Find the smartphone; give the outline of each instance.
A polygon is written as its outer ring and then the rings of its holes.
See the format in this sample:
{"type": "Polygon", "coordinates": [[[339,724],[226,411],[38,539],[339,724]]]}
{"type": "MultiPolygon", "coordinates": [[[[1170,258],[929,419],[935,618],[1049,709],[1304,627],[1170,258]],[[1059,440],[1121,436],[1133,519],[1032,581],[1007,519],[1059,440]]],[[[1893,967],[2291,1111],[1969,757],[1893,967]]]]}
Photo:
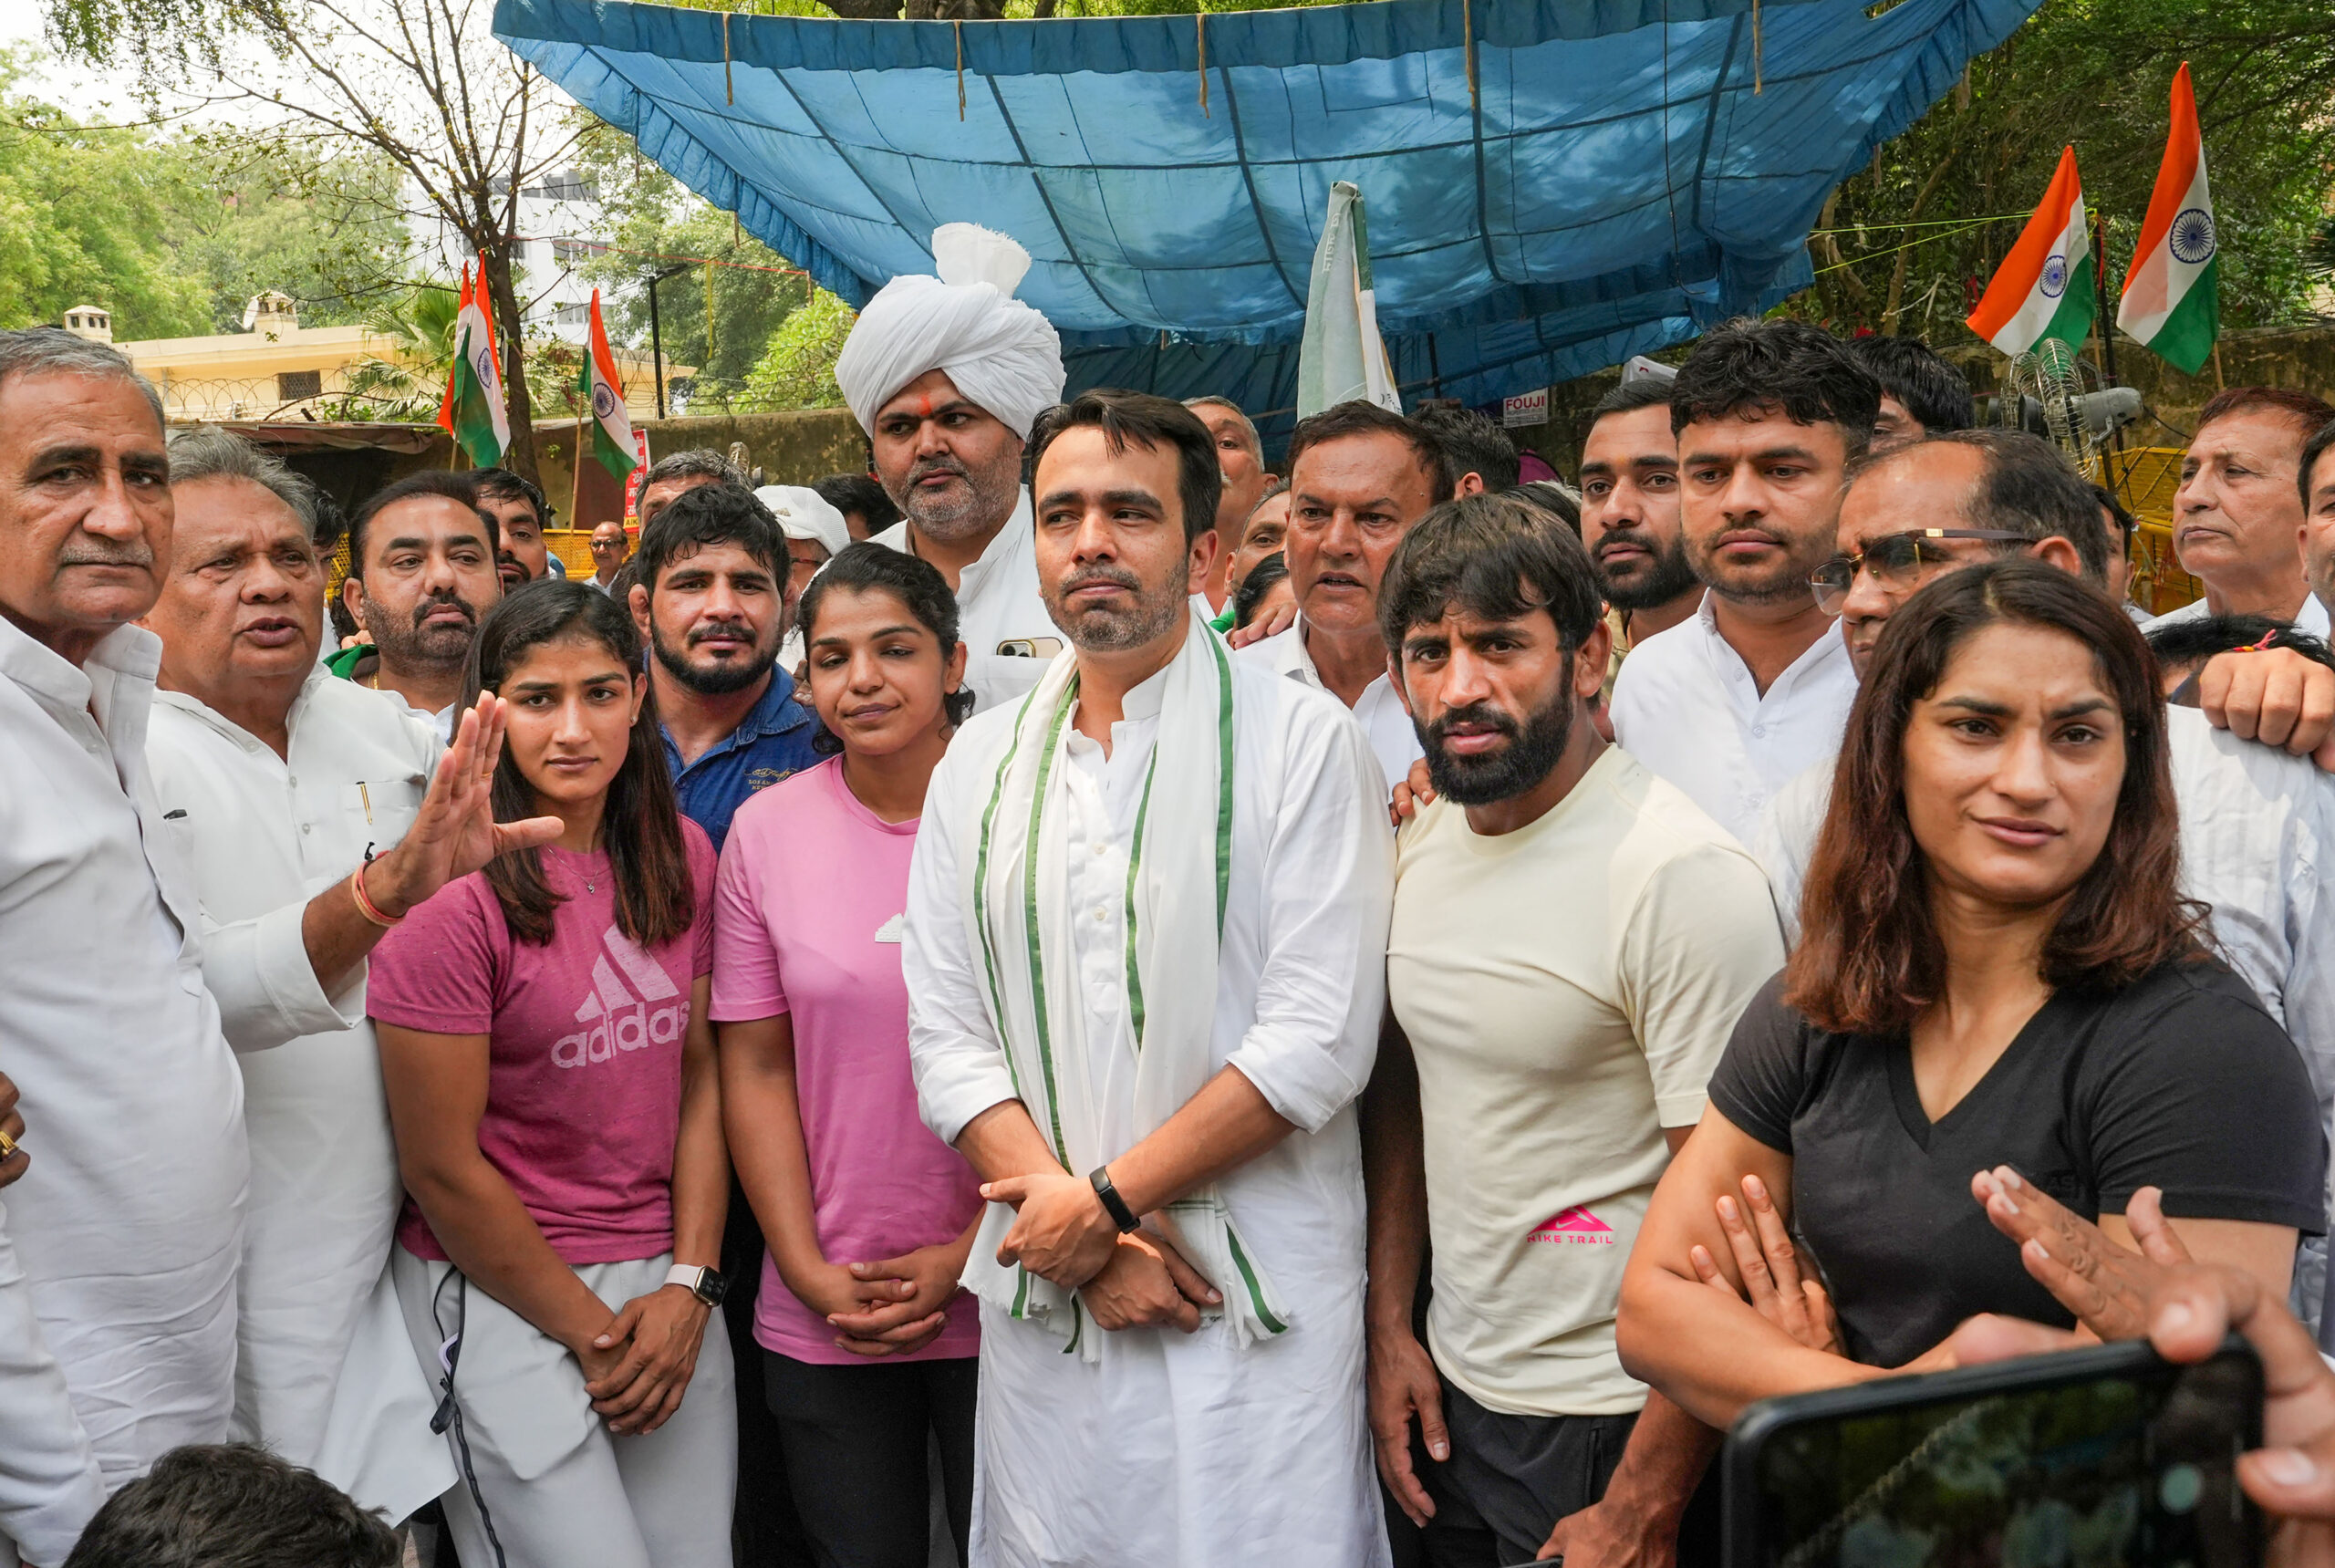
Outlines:
{"type": "Polygon", "coordinates": [[[2013,1568],[2251,1568],[2261,1562],[2265,1527],[2235,1480],[2236,1456],[2260,1444],[2263,1374],[2251,1347],[2234,1336],[2205,1362],[2176,1366],[2137,1341],[1761,1401],[1744,1411],[1722,1454],[1726,1568],[1913,1568],[1999,1564],[2013,1568]]]}
{"type": "Polygon", "coordinates": [[[1064,645],[1061,639],[1053,637],[1006,639],[997,643],[996,653],[1001,656],[1052,659],[1062,651],[1064,645]]]}

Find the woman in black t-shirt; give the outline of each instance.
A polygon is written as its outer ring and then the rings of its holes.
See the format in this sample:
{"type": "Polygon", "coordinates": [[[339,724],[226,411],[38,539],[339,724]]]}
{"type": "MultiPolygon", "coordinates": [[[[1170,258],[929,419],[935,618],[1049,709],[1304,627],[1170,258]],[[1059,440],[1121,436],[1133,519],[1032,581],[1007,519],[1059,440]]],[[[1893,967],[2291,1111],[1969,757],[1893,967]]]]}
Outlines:
{"type": "Polygon", "coordinates": [[[2282,1300],[2299,1231],[2320,1230],[2324,1153],[2313,1092],[2298,1052],[2242,982],[2200,945],[2200,910],[2177,897],[2176,816],[2153,663],[2139,633],[2106,598],[2071,576],[2024,559],[1967,568],[1925,587],[1891,620],[1852,712],[1802,907],[1803,936],[1786,970],[1748,1009],[1710,1085],[1710,1107],[1659,1186],[1626,1272],[1617,1333],[1627,1367],[1705,1421],[1725,1427],[1749,1400],[1946,1364],[1940,1345],[1962,1319],[1984,1312],[2072,1324],[1972,1195],[1975,1175],[2004,1164],[2128,1246],[2124,1211],[2138,1189],[2153,1185],[2196,1258],[2243,1269],[2282,1300]],[[1697,1272],[1696,1247],[1741,1286],[1715,1205],[1744,1202],[1743,1179],[1758,1178],[1821,1275],[1838,1318],[1837,1351],[1812,1349],[1697,1272]]]}

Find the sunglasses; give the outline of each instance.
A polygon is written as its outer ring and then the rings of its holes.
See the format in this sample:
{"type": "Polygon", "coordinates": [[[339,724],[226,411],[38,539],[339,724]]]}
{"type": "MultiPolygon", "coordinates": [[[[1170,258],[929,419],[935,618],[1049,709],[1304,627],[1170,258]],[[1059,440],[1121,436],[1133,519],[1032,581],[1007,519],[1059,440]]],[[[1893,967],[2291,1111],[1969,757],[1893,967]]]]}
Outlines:
{"type": "Polygon", "coordinates": [[[2004,530],[1927,528],[1881,535],[1857,554],[1838,556],[1820,566],[1809,579],[1819,608],[1827,615],[1839,614],[1860,570],[1867,572],[1884,588],[1899,591],[1914,587],[1924,566],[1948,563],[1956,557],[1934,542],[1957,539],[2002,543],[2029,541],[2029,535],[2004,530]]]}

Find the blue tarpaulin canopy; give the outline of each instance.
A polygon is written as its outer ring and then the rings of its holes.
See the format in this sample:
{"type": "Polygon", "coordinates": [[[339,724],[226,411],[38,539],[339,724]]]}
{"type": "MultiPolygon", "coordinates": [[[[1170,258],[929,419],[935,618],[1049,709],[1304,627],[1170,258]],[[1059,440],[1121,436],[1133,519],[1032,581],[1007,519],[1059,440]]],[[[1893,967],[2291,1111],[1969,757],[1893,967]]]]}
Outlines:
{"type": "Polygon", "coordinates": [[[1228,393],[1253,410],[1291,405],[1310,263],[1333,181],[1353,180],[1366,198],[1378,317],[1405,389],[1481,403],[1571,378],[1686,337],[1718,318],[1762,308],[1811,281],[1805,238],[1832,188],[1953,86],[1969,58],[2005,40],[2040,0],[1398,0],[1289,10],[1014,22],[867,22],[710,12],[606,0],[499,0],[495,34],[677,178],[855,306],[897,274],[930,270],[929,232],[965,220],[1013,234],[1035,257],[1019,295],[1043,310],[1064,336],[1073,383],[1228,393]]]}

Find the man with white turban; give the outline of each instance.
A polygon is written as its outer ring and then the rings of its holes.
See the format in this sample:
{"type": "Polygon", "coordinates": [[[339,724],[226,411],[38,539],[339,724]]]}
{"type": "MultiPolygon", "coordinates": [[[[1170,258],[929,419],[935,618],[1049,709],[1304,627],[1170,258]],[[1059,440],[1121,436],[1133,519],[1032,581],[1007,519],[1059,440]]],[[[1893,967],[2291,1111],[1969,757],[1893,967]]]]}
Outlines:
{"type": "Polygon", "coordinates": [[[966,682],[984,710],[1029,691],[1063,642],[1038,586],[1029,499],[1020,479],[1023,445],[1039,413],[1060,401],[1064,380],[1058,334],[1037,310],[1012,297],[1031,259],[1012,239],[969,224],[951,223],[932,234],[937,275],[903,275],[887,284],[863,310],[835,365],[836,383],[870,441],[876,474],[905,517],[874,540],[924,558],[940,571],[959,597],[961,638],[969,651],[966,682]]]}

